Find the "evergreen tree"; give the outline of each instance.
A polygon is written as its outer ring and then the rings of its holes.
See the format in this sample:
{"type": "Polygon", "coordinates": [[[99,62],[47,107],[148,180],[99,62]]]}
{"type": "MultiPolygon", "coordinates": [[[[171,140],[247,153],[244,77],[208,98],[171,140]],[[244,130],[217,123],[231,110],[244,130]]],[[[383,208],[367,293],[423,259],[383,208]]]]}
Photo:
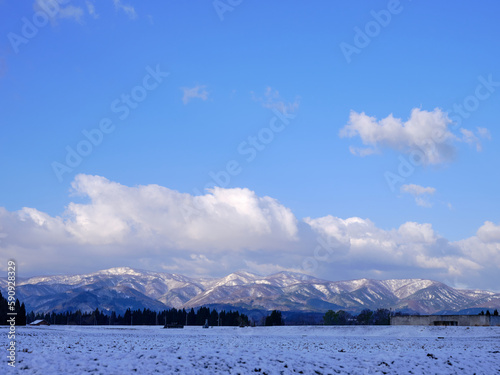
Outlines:
{"type": "Polygon", "coordinates": [[[124,315],[122,324],[127,325],[131,325],[132,323],[132,314],[130,308],[128,308],[125,313],[124,315]]]}
{"type": "Polygon", "coordinates": [[[281,312],[276,310],[273,310],[270,315],[268,315],[265,319],[265,326],[279,326],[284,325],[281,312]]]}
{"type": "Polygon", "coordinates": [[[373,315],[371,324],[378,325],[390,325],[390,311],[387,309],[377,309],[373,315]]]}
{"type": "Polygon", "coordinates": [[[323,324],[326,325],[335,325],[336,317],[336,312],[332,310],[328,310],[323,317],[323,324]]]}
{"type": "Polygon", "coordinates": [[[196,315],[195,324],[198,325],[204,325],[206,319],[209,319],[210,315],[210,313],[209,308],[204,307],[200,307],[197,312],[196,315]]]}
{"type": "Polygon", "coordinates": [[[25,326],[27,322],[26,310],[24,302],[21,305],[16,318],[16,325],[25,326]]]}
{"type": "Polygon", "coordinates": [[[0,291],[0,325],[6,325],[7,323],[8,303],[7,299],[4,298],[0,291]]]}
{"type": "Polygon", "coordinates": [[[28,314],[27,319],[27,323],[30,323],[36,320],[35,317],[35,315],[33,311],[32,311],[28,314]]]}
{"type": "Polygon", "coordinates": [[[245,314],[241,314],[240,317],[241,321],[240,325],[250,326],[248,325],[250,325],[250,321],[248,316],[245,314]]]}
{"type": "Polygon", "coordinates": [[[209,323],[212,326],[217,326],[218,324],[218,314],[216,310],[214,309],[213,309],[210,314],[209,323]]]}
{"type": "Polygon", "coordinates": [[[177,322],[180,324],[184,324],[187,320],[187,311],[183,308],[182,312],[180,309],[177,313],[178,318],[177,322]]]}
{"type": "Polygon", "coordinates": [[[493,315],[495,316],[499,316],[498,310],[496,309],[495,308],[493,315]]]}
{"type": "Polygon", "coordinates": [[[372,311],[368,309],[363,309],[356,318],[358,324],[363,325],[367,325],[372,324],[373,311],[372,311]]]}
{"type": "Polygon", "coordinates": [[[335,312],[332,310],[328,310],[325,314],[323,318],[323,320],[325,325],[345,325],[349,324],[349,321],[351,317],[351,314],[342,310],[335,312]]]}
{"type": "MultiPolygon", "coordinates": [[[[187,324],[190,325],[195,325],[196,323],[196,314],[193,308],[191,308],[191,309],[187,316],[187,324]]],[[[184,322],[181,323],[184,324],[184,322]]]]}
{"type": "Polygon", "coordinates": [[[16,299],[15,304],[15,313],[17,314],[15,317],[15,322],[16,326],[19,325],[25,325],[25,317],[24,320],[24,324],[21,324],[21,319],[20,315],[21,309],[21,305],[18,299],[16,299]]]}

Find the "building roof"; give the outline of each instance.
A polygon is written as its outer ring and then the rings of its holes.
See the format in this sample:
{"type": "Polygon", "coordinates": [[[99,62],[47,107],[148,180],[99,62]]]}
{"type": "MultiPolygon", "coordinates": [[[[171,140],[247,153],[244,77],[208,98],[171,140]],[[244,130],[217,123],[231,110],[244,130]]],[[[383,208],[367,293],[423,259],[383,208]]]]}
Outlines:
{"type": "Polygon", "coordinates": [[[45,320],[44,319],[40,320],[37,320],[30,323],[30,325],[38,325],[42,323],[49,323],[45,320]]]}

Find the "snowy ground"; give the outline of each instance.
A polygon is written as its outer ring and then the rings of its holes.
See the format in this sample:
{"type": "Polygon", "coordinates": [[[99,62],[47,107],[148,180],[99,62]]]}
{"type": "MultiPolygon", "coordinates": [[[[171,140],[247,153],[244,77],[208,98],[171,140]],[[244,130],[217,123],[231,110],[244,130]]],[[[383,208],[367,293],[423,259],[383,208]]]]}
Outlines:
{"type": "MultiPolygon", "coordinates": [[[[155,374],[325,374],[500,374],[500,327],[396,327],[392,326],[310,327],[258,327],[254,328],[220,327],[205,329],[198,327],[187,327],[183,329],[163,329],[159,327],[95,327],[52,326],[48,327],[18,327],[16,332],[17,346],[17,361],[15,369],[8,366],[6,356],[2,355],[2,374],[155,374]]],[[[7,342],[7,327],[1,327],[0,332],[2,345],[7,342]]]]}

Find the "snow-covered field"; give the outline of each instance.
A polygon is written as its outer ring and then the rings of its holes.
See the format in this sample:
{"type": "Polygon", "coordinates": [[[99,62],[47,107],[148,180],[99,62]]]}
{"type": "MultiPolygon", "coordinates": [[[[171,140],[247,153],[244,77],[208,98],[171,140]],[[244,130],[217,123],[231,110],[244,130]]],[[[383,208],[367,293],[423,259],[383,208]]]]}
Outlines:
{"type": "MultiPolygon", "coordinates": [[[[6,356],[2,355],[2,374],[155,374],[326,374],[500,374],[500,327],[399,327],[393,326],[305,327],[257,327],[253,328],[221,327],[206,329],[199,327],[187,327],[183,329],[163,329],[159,327],[122,326],[106,327],[51,326],[47,327],[18,327],[16,332],[17,360],[15,369],[8,366],[6,356]]],[[[7,327],[1,327],[2,343],[7,343],[7,327]]]]}

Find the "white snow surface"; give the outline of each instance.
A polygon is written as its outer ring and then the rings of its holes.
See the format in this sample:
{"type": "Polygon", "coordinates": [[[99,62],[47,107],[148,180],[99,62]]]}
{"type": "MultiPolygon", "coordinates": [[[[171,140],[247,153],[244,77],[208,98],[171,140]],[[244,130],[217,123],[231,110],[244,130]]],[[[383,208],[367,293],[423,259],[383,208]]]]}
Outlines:
{"type": "MultiPolygon", "coordinates": [[[[186,327],[182,329],[164,329],[160,326],[87,326],[51,326],[42,327],[16,327],[16,368],[7,366],[7,359],[3,355],[2,374],[155,374],[412,374],[491,374],[500,372],[500,327],[439,327],[417,326],[298,326],[241,328],[235,327],[217,327],[206,329],[199,327],[186,327]]],[[[8,327],[0,327],[0,333],[6,342],[8,327]]]]}

